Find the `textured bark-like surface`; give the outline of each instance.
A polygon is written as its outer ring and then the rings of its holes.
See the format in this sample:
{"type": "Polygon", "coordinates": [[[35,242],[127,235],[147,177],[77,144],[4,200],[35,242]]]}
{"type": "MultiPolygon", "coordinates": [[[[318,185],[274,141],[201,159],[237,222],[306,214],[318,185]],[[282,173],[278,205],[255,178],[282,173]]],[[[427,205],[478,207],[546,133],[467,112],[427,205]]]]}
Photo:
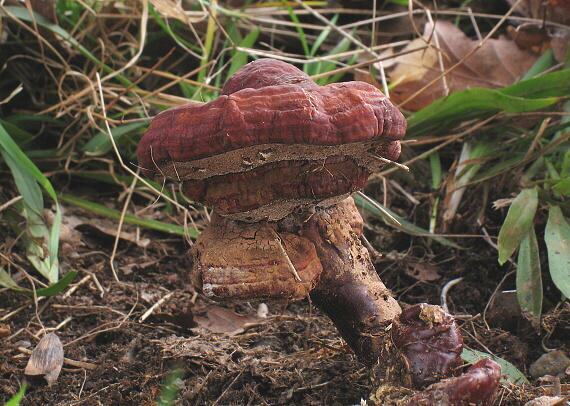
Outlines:
{"type": "Polygon", "coordinates": [[[400,139],[405,135],[406,122],[404,117],[376,87],[363,82],[349,82],[318,86],[306,74],[289,64],[269,59],[262,59],[242,67],[228,82],[219,98],[208,103],[195,103],[172,108],[157,115],[139,144],[138,151],[139,165],[146,176],[164,177],[186,182],[186,193],[193,199],[235,219],[244,221],[277,220],[299,205],[332,205],[361,187],[368,176],[386,165],[379,157],[394,161],[400,154],[400,139]],[[230,197],[222,199],[224,188],[228,188],[230,197]],[[265,194],[264,185],[270,193],[268,197],[260,196],[265,194]]]}
{"type": "Polygon", "coordinates": [[[300,299],[308,296],[309,292],[317,283],[322,268],[313,244],[304,238],[285,232],[276,233],[267,222],[250,224],[227,219],[214,214],[210,226],[204,230],[193,246],[192,253],[195,259],[191,277],[193,284],[207,296],[217,299],[250,299],[273,298],[300,299]]]}
{"type": "Polygon", "coordinates": [[[316,212],[303,221],[299,216],[292,215],[280,222],[281,228],[289,231],[293,231],[308,239],[314,243],[323,268],[319,283],[311,293],[312,301],[331,318],[340,333],[361,360],[369,364],[376,363],[384,347],[387,335],[386,328],[401,310],[399,305],[379,278],[370,260],[368,252],[353,231],[349,220],[351,216],[344,205],[336,205],[325,209],[316,208],[316,212]]]}
{"type": "Polygon", "coordinates": [[[392,340],[403,356],[407,367],[412,387],[421,388],[445,378],[459,375],[464,364],[461,355],[463,347],[463,340],[459,328],[451,315],[444,311],[438,306],[423,304],[417,304],[407,309],[398,317],[394,321],[391,332],[392,340]]]}

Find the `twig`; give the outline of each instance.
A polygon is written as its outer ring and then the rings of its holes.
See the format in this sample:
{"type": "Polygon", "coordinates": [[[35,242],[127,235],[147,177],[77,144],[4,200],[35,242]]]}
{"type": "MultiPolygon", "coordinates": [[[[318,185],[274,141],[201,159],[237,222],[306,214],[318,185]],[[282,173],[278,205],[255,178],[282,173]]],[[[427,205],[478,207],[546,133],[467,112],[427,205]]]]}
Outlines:
{"type": "Polygon", "coordinates": [[[170,292],[164,296],[154,304],[139,318],[139,322],[141,323],[145,321],[154,311],[155,310],[171,297],[174,293],[175,292],[170,292]]]}

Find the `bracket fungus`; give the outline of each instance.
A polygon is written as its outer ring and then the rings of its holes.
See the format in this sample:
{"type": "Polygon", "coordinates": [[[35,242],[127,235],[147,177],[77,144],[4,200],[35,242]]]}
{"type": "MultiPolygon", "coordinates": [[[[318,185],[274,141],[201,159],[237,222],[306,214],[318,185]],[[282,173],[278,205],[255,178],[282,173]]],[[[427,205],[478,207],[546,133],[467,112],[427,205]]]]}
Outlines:
{"type": "MultiPolygon", "coordinates": [[[[498,387],[497,369],[480,369],[460,375],[462,339],[451,316],[433,306],[428,319],[424,310],[402,310],[380,279],[359,236],[362,232],[362,220],[350,195],[364,186],[369,176],[397,158],[406,127],[405,118],[377,88],[362,82],[348,82],[319,86],[307,75],[292,65],[272,59],[261,59],[244,66],[229,79],[218,98],[208,103],[193,103],[169,109],[156,116],[139,144],[138,153],[139,165],[146,176],[179,180],[187,197],[214,209],[211,224],[199,237],[193,247],[194,265],[191,276],[194,285],[205,294],[216,299],[301,298],[308,296],[330,317],[343,337],[361,360],[372,366],[378,383],[377,399],[390,387],[415,387],[422,405],[435,405],[431,383],[443,379],[435,390],[438,394],[447,391],[450,399],[475,399],[477,404],[490,404],[498,387]],[[484,390],[487,394],[482,401],[464,394],[484,390]],[[475,380],[463,377],[477,373],[487,379],[475,380]],[[460,393],[453,389],[454,385],[462,388],[460,393]],[[434,353],[426,358],[425,351],[434,353]]],[[[400,395],[411,400],[406,388],[400,395]]],[[[453,400],[449,405],[468,404],[453,400]]]]}

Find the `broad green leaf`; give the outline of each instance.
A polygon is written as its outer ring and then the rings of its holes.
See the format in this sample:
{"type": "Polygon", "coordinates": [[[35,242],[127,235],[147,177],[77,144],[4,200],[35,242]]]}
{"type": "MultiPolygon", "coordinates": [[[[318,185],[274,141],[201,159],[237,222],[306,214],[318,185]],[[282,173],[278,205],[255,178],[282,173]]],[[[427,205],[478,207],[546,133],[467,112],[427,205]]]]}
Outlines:
{"type": "Polygon", "coordinates": [[[561,192],[570,197],[570,177],[559,182],[553,186],[552,185],[552,189],[561,191],[561,192]]]}
{"type": "Polygon", "coordinates": [[[23,398],[25,394],[27,388],[26,384],[22,384],[22,386],[16,395],[9,400],[8,401],[4,406],[18,406],[23,398]]]}
{"type": "Polygon", "coordinates": [[[386,220],[388,224],[409,234],[419,236],[430,238],[443,245],[458,249],[462,248],[453,242],[443,237],[432,234],[429,231],[417,226],[401,217],[397,215],[392,211],[381,205],[377,202],[375,202],[400,222],[400,225],[393,224],[383,213],[371,204],[366,201],[359,195],[355,194],[353,197],[357,206],[361,207],[368,211],[373,215],[379,218],[386,220]]]}
{"type": "Polygon", "coordinates": [[[499,255],[499,264],[504,264],[519,246],[522,240],[527,233],[529,228],[532,227],[533,221],[538,205],[538,198],[536,188],[524,189],[515,199],[510,207],[505,220],[500,230],[498,239],[499,255]]]}
{"type": "Polygon", "coordinates": [[[527,232],[520,245],[517,265],[516,282],[517,298],[524,315],[530,320],[535,329],[540,329],[540,319],[542,311],[543,291],[542,285],[540,261],[538,242],[533,227],[529,227],[527,232]]]}
{"type": "Polygon", "coordinates": [[[464,361],[474,364],[479,361],[485,358],[489,358],[498,363],[501,367],[501,382],[504,384],[518,385],[525,384],[529,384],[529,382],[522,372],[517,369],[513,364],[499,357],[483,352],[475,350],[464,348],[461,356],[464,361]]]}
{"type": "Polygon", "coordinates": [[[559,206],[552,206],[549,211],[549,216],[545,231],[545,241],[547,246],[550,272],[553,281],[556,286],[563,294],[566,298],[570,298],[570,227],[559,206]]]}
{"type": "Polygon", "coordinates": [[[28,229],[22,235],[28,258],[51,283],[57,282],[59,265],[58,261],[59,237],[61,222],[61,214],[54,189],[50,182],[24,153],[0,124],[0,153],[10,168],[19,191],[23,198],[23,206],[20,206],[20,214],[26,218],[28,229]],[[56,208],[56,213],[51,230],[48,230],[40,215],[43,208],[43,199],[39,185],[43,188],[55,202],[56,208]],[[44,247],[48,248],[45,253],[44,247]],[[26,237],[30,238],[26,242],[26,237]]]}
{"type": "MultiPolygon", "coordinates": [[[[35,291],[35,296],[39,297],[42,296],[52,296],[64,290],[70,284],[77,274],[77,271],[72,270],[68,272],[65,276],[51,286],[45,288],[39,289],[35,291]]],[[[0,285],[11,289],[18,292],[25,294],[29,296],[34,296],[34,291],[27,289],[19,287],[16,283],[5,271],[0,269],[0,285]]]]}
{"type": "Polygon", "coordinates": [[[443,132],[447,129],[465,121],[490,115],[500,111],[511,113],[520,113],[544,108],[558,102],[560,98],[565,97],[570,93],[570,70],[563,70],[520,82],[514,85],[498,90],[476,88],[459,91],[436,101],[409,117],[408,122],[407,137],[412,138],[435,131],[439,133],[443,132]]]}
{"type": "Polygon", "coordinates": [[[18,288],[18,285],[13,279],[5,270],[0,268],[0,285],[4,287],[12,289],[13,288],[18,288]]]}
{"type": "MultiPolygon", "coordinates": [[[[88,141],[80,150],[88,156],[98,156],[103,155],[112,149],[112,143],[107,132],[99,132],[88,141]]],[[[115,141],[119,141],[124,135],[134,132],[148,125],[146,122],[135,122],[116,127],[111,129],[111,133],[115,141]]]]}

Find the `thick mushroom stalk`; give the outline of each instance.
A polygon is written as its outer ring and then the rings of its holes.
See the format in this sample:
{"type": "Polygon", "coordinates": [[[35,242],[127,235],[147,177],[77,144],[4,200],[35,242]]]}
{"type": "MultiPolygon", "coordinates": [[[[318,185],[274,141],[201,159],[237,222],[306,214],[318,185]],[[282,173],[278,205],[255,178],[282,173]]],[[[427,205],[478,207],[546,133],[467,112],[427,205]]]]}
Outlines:
{"type": "Polygon", "coordinates": [[[310,293],[312,301],[330,317],[341,334],[361,360],[369,364],[375,364],[381,355],[386,335],[387,328],[396,316],[401,312],[401,308],[380,279],[370,259],[367,249],[361,244],[357,233],[361,233],[351,220],[357,208],[350,197],[342,203],[307,214],[291,215],[280,221],[280,229],[293,232],[309,240],[314,244],[323,269],[319,283],[310,293]]]}
{"type": "Polygon", "coordinates": [[[215,213],[211,227],[203,232],[192,249],[195,260],[192,279],[197,287],[213,298],[299,298],[308,295],[333,321],[341,334],[363,361],[374,366],[377,389],[372,397],[386,405],[398,398],[408,405],[443,405],[492,404],[498,385],[496,365],[486,364],[460,375],[462,340],[451,317],[436,310],[430,311],[402,310],[378,276],[366,250],[358,240],[362,225],[353,202],[345,199],[363,186],[370,175],[398,157],[406,126],[404,117],[377,88],[362,82],[348,82],[319,86],[299,69],[280,61],[261,59],[245,66],[229,79],[220,97],[212,102],[190,104],[170,109],[157,115],[139,144],[138,153],[139,163],[145,175],[182,181],[184,193],[197,202],[212,207],[215,213]],[[443,379],[417,393],[410,387],[420,388],[443,379]],[[448,403],[438,403],[442,395],[448,403]]]}

